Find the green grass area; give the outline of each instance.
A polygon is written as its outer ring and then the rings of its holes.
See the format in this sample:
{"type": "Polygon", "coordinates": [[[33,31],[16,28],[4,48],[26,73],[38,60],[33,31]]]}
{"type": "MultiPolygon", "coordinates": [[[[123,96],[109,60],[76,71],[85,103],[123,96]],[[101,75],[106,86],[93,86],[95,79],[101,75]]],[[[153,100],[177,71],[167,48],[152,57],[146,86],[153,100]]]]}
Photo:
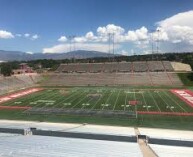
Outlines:
{"type": "Polygon", "coordinates": [[[106,125],[125,126],[142,127],[161,128],[172,129],[189,130],[193,130],[193,117],[184,117],[164,116],[154,115],[156,116],[150,115],[139,115],[138,119],[122,118],[107,118],[91,116],[83,116],[63,115],[27,115],[22,113],[22,111],[14,111],[0,110],[0,119],[19,120],[33,121],[46,122],[54,122],[59,123],[57,122],[64,123],[86,123],[91,124],[106,125]]]}
{"type": "MultiPolygon", "coordinates": [[[[171,93],[169,89],[151,88],[145,88],[141,89],[126,87],[76,87],[66,88],[61,88],[44,88],[46,89],[23,97],[6,102],[0,105],[9,106],[27,106],[39,108],[43,108],[78,109],[95,110],[114,111],[124,111],[128,112],[133,111],[141,111],[172,112],[186,112],[193,113],[193,109],[175,95],[171,93]],[[138,101],[137,107],[129,103],[129,101],[138,101]]],[[[114,118],[116,117],[108,118],[92,116],[59,115],[30,115],[26,114],[21,111],[13,110],[0,110],[0,119],[10,119],[27,120],[42,121],[59,122],[82,123],[87,123],[109,125],[134,126],[163,128],[193,130],[193,117],[177,116],[151,115],[138,115],[138,119],[126,118],[114,118]]]]}
{"type": "Polygon", "coordinates": [[[181,80],[185,86],[193,86],[193,73],[178,73],[178,75],[181,80]]]}

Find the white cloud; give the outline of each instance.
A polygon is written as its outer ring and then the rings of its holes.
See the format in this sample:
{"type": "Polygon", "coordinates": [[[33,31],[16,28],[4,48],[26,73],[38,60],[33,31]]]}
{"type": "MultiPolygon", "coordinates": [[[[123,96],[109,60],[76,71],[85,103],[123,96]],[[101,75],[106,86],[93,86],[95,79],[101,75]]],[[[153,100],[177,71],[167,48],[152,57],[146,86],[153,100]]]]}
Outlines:
{"type": "Polygon", "coordinates": [[[148,32],[147,28],[143,26],[142,28],[141,26],[141,28],[134,31],[129,30],[126,36],[125,35],[126,41],[134,41],[147,40],[148,38],[148,32]]]}
{"type": "Polygon", "coordinates": [[[60,42],[66,42],[67,41],[67,37],[66,36],[62,36],[57,40],[60,42]]]}
{"type": "Polygon", "coordinates": [[[123,34],[125,30],[121,27],[119,26],[117,26],[113,24],[108,24],[107,26],[103,27],[98,27],[97,32],[99,36],[106,36],[110,33],[114,33],[116,35],[123,34]]]}
{"type": "MultiPolygon", "coordinates": [[[[95,43],[76,43],[75,48],[76,46],[76,50],[82,50],[93,51],[97,51],[104,52],[104,53],[109,51],[109,46],[107,44],[95,43]]],[[[60,44],[56,45],[52,47],[48,48],[44,48],[43,51],[43,53],[65,53],[70,51],[70,44],[60,44]]],[[[115,47],[115,49],[117,49],[121,46],[116,44],[115,47]]]]}
{"type": "Polygon", "coordinates": [[[25,52],[28,54],[32,54],[30,55],[35,54],[33,52],[29,51],[25,52]]]}
{"type": "Polygon", "coordinates": [[[110,39],[110,40],[114,40],[111,38],[115,37],[114,38],[115,43],[126,42],[133,42],[141,40],[147,40],[148,38],[148,31],[146,27],[144,27],[144,26],[139,29],[135,30],[129,30],[126,34],[124,29],[122,27],[114,25],[115,24],[108,24],[108,25],[101,27],[101,26],[97,28],[96,33],[97,31],[97,35],[93,35],[95,34],[91,31],[87,33],[83,36],[78,36],[74,38],[74,41],[77,42],[85,43],[86,42],[108,42],[109,38],[109,34],[111,34],[110,39]]]}
{"type": "Polygon", "coordinates": [[[189,11],[177,14],[173,16],[159,22],[157,22],[157,25],[167,34],[169,41],[173,42],[171,43],[183,42],[187,43],[191,45],[193,45],[193,10],[191,11],[189,11]]]}
{"type": "Polygon", "coordinates": [[[10,32],[4,30],[0,30],[0,38],[5,39],[14,38],[14,35],[10,32]]]}
{"type": "Polygon", "coordinates": [[[87,42],[87,39],[83,36],[79,37],[75,37],[74,40],[74,41],[79,43],[86,42],[87,42]]]}
{"type": "Polygon", "coordinates": [[[25,37],[27,38],[31,36],[30,35],[29,33],[25,33],[24,36],[25,37]]]}
{"type": "Polygon", "coordinates": [[[39,35],[35,34],[36,35],[32,35],[31,39],[34,40],[38,39],[39,37],[39,35]]]}

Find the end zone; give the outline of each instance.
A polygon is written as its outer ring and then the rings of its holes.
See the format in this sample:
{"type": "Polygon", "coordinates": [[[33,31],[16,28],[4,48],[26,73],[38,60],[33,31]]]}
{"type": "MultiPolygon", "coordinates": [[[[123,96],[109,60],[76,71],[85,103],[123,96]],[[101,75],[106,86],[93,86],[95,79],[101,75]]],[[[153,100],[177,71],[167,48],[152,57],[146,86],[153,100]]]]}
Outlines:
{"type": "Polygon", "coordinates": [[[170,90],[170,91],[177,96],[182,100],[187,103],[190,107],[193,107],[193,92],[189,90],[183,89],[174,89],[170,90]]]}
{"type": "Polygon", "coordinates": [[[11,94],[1,97],[0,98],[0,104],[14,99],[27,95],[31,94],[32,93],[37,92],[41,90],[43,90],[43,88],[32,88],[30,89],[29,89],[18,92],[11,94]]]}

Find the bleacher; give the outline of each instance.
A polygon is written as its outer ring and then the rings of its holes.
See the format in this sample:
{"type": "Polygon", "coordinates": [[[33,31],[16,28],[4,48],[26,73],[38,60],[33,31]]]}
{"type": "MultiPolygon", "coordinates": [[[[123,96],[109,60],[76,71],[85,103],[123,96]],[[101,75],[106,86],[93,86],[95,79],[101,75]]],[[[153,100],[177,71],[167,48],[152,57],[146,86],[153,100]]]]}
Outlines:
{"type": "Polygon", "coordinates": [[[148,67],[146,62],[133,62],[133,71],[136,72],[144,72],[148,71],[148,67]]]}
{"type": "Polygon", "coordinates": [[[161,61],[149,61],[147,62],[149,71],[153,72],[164,71],[165,71],[165,69],[161,61]]]}
{"type": "Polygon", "coordinates": [[[158,85],[182,85],[181,81],[175,73],[173,67],[169,61],[141,61],[136,62],[122,62],[100,63],[88,63],[66,64],[61,64],[57,70],[58,74],[56,76],[56,73],[50,76],[48,80],[43,83],[46,85],[53,85],[78,86],[82,86],[95,85],[93,86],[102,85],[158,85]],[[172,72],[172,74],[168,73],[172,72]]]}
{"type": "Polygon", "coordinates": [[[174,70],[170,62],[168,61],[162,61],[163,65],[165,69],[165,70],[170,72],[174,71],[174,70]]]}
{"type": "Polygon", "coordinates": [[[120,62],[102,63],[89,63],[65,64],[61,64],[56,71],[57,72],[62,73],[60,72],[69,73],[73,73],[71,72],[78,73],[86,73],[88,72],[93,73],[106,72],[104,73],[121,72],[132,72],[130,71],[137,72],[145,72],[149,71],[152,72],[167,71],[171,72],[174,71],[174,70],[170,62],[168,61],[143,61],[139,62],[120,62]]]}
{"type": "Polygon", "coordinates": [[[0,95],[4,94],[11,91],[17,90],[22,88],[26,88],[34,86],[36,83],[40,81],[42,77],[40,75],[36,74],[21,74],[19,75],[15,75],[8,77],[1,77],[0,80],[0,95]]]}

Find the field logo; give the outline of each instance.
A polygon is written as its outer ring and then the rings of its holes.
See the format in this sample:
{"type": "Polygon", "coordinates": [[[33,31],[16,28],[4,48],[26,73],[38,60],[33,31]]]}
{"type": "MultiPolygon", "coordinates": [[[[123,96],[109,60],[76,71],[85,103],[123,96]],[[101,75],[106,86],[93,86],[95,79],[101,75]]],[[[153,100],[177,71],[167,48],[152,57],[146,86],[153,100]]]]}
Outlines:
{"type": "Polygon", "coordinates": [[[184,90],[176,89],[172,89],[171,92],[178,96],[180,98],[184,101],[190,106],[193,107],[193,92],[189,90],[184,90]]]}

